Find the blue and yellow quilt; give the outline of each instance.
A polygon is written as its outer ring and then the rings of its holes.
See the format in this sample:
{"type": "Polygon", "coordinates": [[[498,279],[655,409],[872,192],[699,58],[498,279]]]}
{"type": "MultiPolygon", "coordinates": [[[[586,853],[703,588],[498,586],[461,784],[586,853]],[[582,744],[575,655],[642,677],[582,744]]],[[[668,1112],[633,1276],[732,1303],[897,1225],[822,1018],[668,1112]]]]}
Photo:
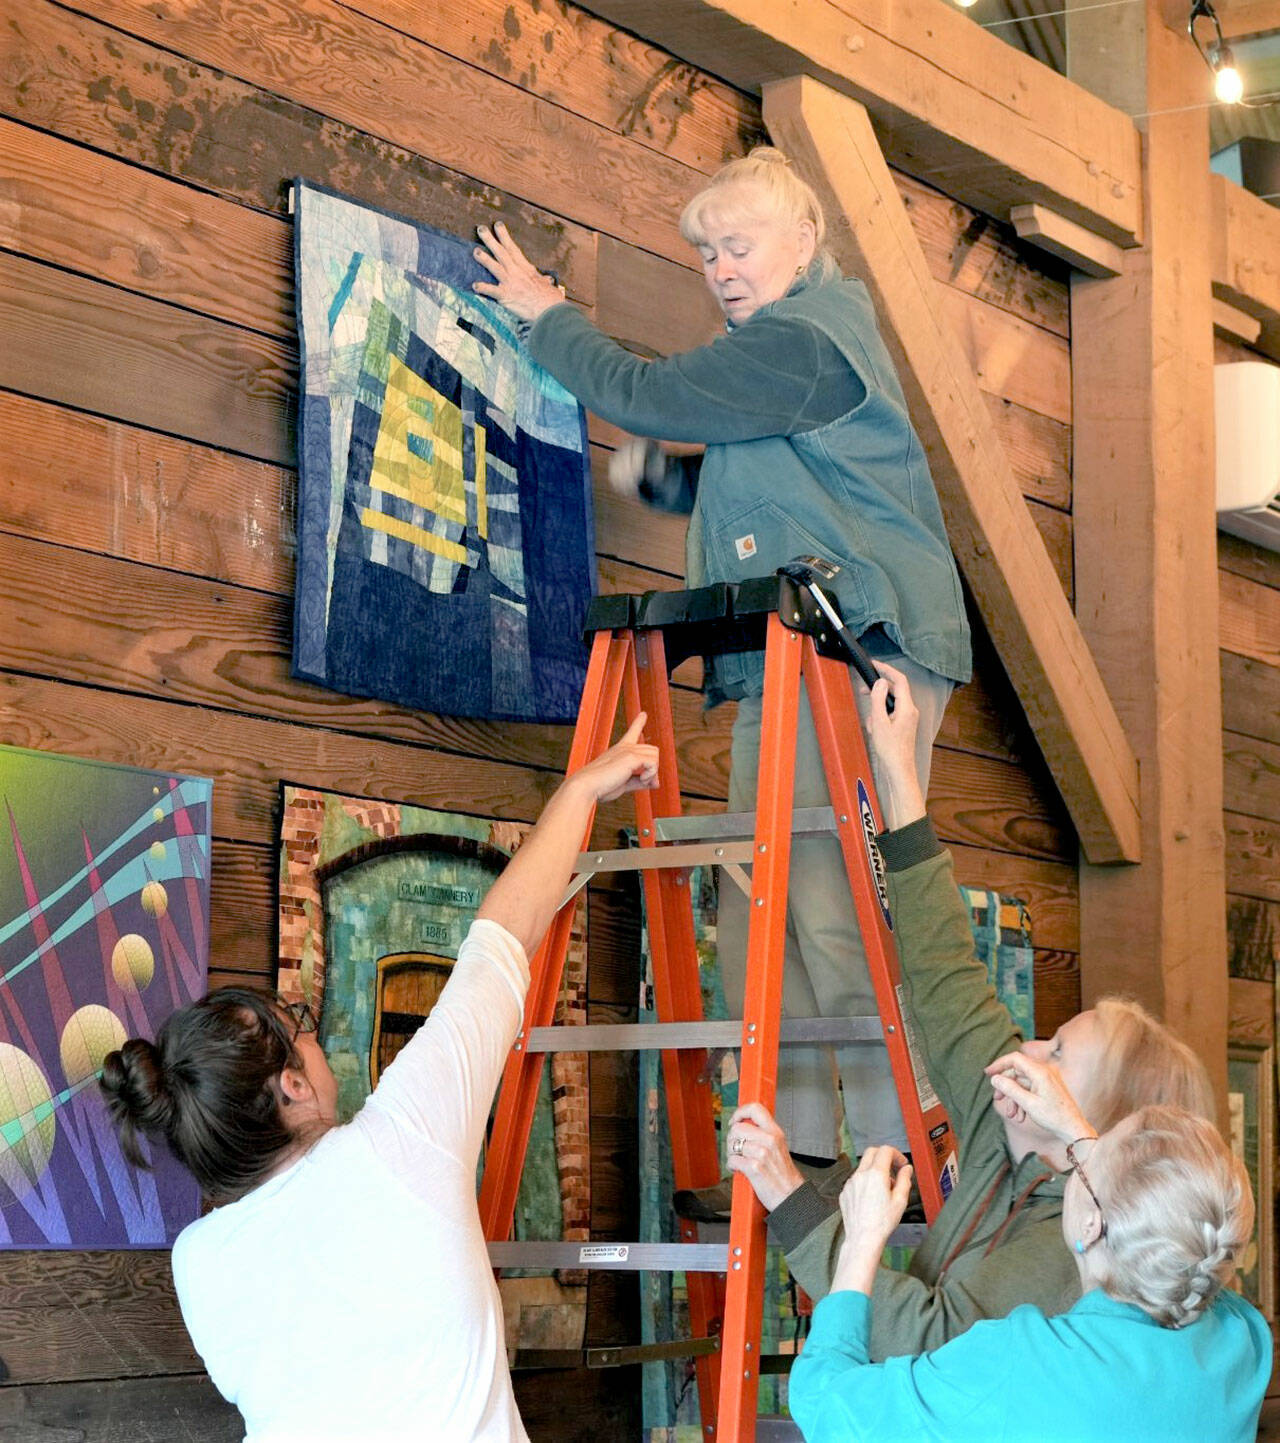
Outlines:
{"type": "Polygon", "coordinates": [[[333,689],[443,714],[561,722],[575,717],[587,663],[580,627],[594,586],[594,549],[585,416],[573,397],[523,352],[509,314],[471,292],[472,281],[484,278],[470,243],[297,181],[293,191],[301,376],[297,577],[294,649],[294,674],[333,689]]]}

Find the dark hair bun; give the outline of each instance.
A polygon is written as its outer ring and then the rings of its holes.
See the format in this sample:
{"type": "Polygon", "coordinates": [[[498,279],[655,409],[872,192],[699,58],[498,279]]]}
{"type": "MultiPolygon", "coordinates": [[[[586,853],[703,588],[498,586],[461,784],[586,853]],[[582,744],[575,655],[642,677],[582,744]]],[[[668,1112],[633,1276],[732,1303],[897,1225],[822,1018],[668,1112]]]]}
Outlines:
{"type": "Polygon", "coordinates": [[[167,1084],[161,1053],[151,1041],[133,1037],[104,1058],[100,1087],[116,1125],[120,1130],[122,1146],[127,1157],[136,1163],[142,1158],[135,1133],[163,1134],[172,1116],[173,1100],[167,1084]]]}

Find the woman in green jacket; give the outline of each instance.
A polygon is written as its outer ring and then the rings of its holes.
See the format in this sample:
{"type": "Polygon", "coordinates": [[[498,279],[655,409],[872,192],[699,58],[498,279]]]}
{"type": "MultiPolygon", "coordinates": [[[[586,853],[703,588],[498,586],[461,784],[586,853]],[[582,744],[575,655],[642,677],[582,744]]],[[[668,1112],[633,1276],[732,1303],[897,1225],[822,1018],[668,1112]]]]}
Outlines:
{"type": "MultiPolygon", "coordinates": [[[[867,730],[870,747],[887,781],[880,793],[888,830],[880,837],[906,995],[931,1082],[948,1111],[959,1142],[959,1180],[905,1271],[876,1269],[869,1354],[875,1360],[937,1348],[983,1319],[1000,1318],[1027,1302],[1052,1316],[1074,1305],[1080,1281],[1060,1238],[1068,1144],[1078,1135],[1045,1126],[1020,1105],[1005,1077],[1017,1057],[1024,1067],[1051,1067],[1074,1095],[1093,1127],[1103,1132],[1145,1104],[1171,1104],[1211,1118],[1214,1100],[1205,1070],[1192,1051],[1135,1003],[1109,998],[1066,1022],[1050,1040],[1024,1040],[987,981],[955,879],[951,857],[934,835],[914,763],[917,712],[905,676],[882,664],[886,675],[871,692],[867,730]],[[891,689],[897,705],[890,715],[884,703],[891,689]]],[[[769,1228],[797,1281],[815,1299],[828,1294],[845,1234],[834,1185],[817,1188],[794,1168],[782,1130],[763,1108],[750,1106],[733,1115],[727,1136],[728,1166],[745,1174],[770,1214],[769,1228]]]]}
{"type": "MultiPolygon", "coordinates": [[[[862,282],[843,279],[823,247],[824,219],[816,197],[778,151],[765,147],[725,166],[683,211],[680,230],[701,256],[706,282],[726,318],[726,334],[705,347],[645,363],[602,335],[523,254],[504,228],[481,230],[477,257],[496,278],[476,286],[528,324],[528,351],[590,410],[635,435],[706,447],[694,461],[671,458],[655,443],[627,452],[614,471],[651,503],[690,513],[686,570],[689,587],[766,575],[800,554],[818,554],[842,568],[832,586],[851,634],[909,674],[922,710],[918,767],[927,783],[930,749],[953,685],[970,677],[970,647],[961,591],[927,464],[862,282]]],[[[787,1016],[863,1016],[876,1010],[839,848],[831,839],[808,839],[794,844],[783,1004],[787,1016]]],[[[837,1157],[837,1126],[829,1053],[789,1048],[780,1060],[778,1102],[797,1153],[819,1163],[837,1157]]],[[[764,654],[716,657],[706,677],[707,703],[737,700],[728,804],[733,811],[754,809],[764,654]]],[[[906,1145],[884,1048],[860,1047],[838,1052],[854,1146],[885,1141],[906,1145]]],[[[731,1009],[743,991],[746,930],[745,901],[730,887],[722,894],[719,930],[721,966],[731,1009]]],[[[797,808],[830,804],[807,703],[802,699],[794,800],[797,808]]]]}

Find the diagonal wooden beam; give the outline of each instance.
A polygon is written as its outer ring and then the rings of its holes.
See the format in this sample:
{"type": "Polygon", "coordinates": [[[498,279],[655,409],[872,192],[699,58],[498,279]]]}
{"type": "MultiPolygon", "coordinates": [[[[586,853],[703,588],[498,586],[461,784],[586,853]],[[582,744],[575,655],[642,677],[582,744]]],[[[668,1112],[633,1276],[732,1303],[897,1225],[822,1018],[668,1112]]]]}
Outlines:
{"type": "Polygon", "coordinates": [[[890,163],[985,213],[1007,221],[1015,204],[1037,203],[1120,246],[1138,244],[1142,230],[1140,134],[1130,117],[983,29],[948,0],[581,0],[585,7],[746,91],[757,92],[767,82],[805,73],[866,105],[890,163]]]}
{"type": "Polygon", "coordinates": [[[913,421],[927,448],[955,553],[1077,828],[1083,850],[1091,862],[1139,861],[1138,765],[1009,466],[970,368],[942,315],[933,280],[863,106],[806,77],[770,83],[764,89],[764,117],[770,133],[817,190],[827,209],[837,258],[868,285],[906,394],[913,421]]]}

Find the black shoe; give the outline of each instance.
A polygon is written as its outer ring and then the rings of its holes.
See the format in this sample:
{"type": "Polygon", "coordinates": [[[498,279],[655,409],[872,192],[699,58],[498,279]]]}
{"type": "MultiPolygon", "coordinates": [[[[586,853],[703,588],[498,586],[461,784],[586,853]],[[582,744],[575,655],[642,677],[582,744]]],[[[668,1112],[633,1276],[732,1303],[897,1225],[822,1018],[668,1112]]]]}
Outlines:
{"type": "MultiPolygon", "coordinates": [[[[699,1222],[729,1222],[731,1218],[733,1175],[729,1174],[707,1188],[678,1190],[673,1196],[673,1207],[678,1217],[699,1222]]],[[[821,1167],[792,1157],[796,1169],[826,1198],[837,1198],[852,1171],[852,1164],[847,1155],[843,1153],[833,1162],[821,1167]]]]}
{"type": "Polygon", "coordinates": [[[727,1175],[714,1184],[700,1189],[682,1189],[675,1192],[673,1198],[673,1208],[679,1218],[700,1222],[729,1222],[731,1218],[733,1175],[727,1175]]]}

